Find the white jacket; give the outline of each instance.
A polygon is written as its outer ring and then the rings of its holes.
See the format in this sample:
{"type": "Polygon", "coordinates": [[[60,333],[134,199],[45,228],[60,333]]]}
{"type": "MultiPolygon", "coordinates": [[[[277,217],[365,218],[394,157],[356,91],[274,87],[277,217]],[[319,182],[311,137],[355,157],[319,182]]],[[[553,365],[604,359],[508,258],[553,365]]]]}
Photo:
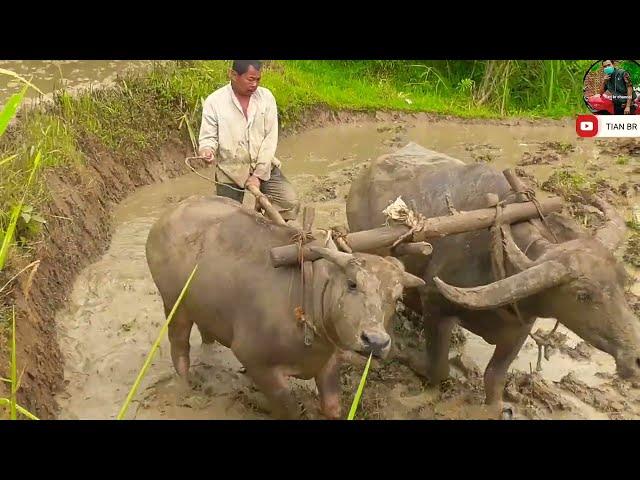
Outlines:
{"type": "Polygon", "coordinates": [[[206,147],[212,148],[221,166],[244,182],[251,172],[262,180],[269,180],[272,166],[280,167],[280,162],[275,156],[278,139],[278,117],[276,100],[272,93],[264,87],[259,87],[250,98],[246,119],[242,108],[229,83],[214,92],[204,101],[202,119],[199,138],[199,146],[200,150],[206,147]]]}

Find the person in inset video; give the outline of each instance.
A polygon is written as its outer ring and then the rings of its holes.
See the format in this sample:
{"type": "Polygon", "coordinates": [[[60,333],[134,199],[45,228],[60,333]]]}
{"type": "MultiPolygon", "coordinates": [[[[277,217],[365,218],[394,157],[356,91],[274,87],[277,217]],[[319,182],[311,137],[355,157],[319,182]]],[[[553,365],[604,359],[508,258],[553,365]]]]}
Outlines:
{"type": "Polygon", "coordinates": [[[611,60],[604,60],[602,63],[604,74],[605,74],[604,81],[601,87],[600,95],[607,91],[611,94],[614,110],[614,115],[628,115],[633,113],[632,109],[635,110],[633,103],[636,97],[636,92],[634,91],[630,75],[627,71],[621,68],[614,66],[611,60]]]}

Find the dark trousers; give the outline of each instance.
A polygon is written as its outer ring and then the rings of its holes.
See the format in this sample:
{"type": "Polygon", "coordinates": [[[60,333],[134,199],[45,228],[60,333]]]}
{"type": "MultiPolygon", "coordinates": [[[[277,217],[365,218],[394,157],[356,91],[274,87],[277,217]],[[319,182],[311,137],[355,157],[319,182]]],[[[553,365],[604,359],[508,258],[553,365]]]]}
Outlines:
{"type": "MultiPolygon", "coordinates": [[[[626,102],[621,104],[616,102],[613,103],[614,109],[614,115],[624,115],[624,111],[626,106],[626,102]]],[[[630,115],[635,113],[635,105],[632,103],[630,111],[630,115]]]]}
{"type": "MultiPolygon", "coordinates": [[[[270,180],[261,182],[260,190],[278,210],[281,214],[284,220],[294,220],[297,218],[299,209],[299,201],[296,193],[293,187],[286,177],[284,176],[279,168],[274,167],[271,172],[270,180]]],[[[234,184],[217,184],[216,190],[217,195],[227,197],[242,203],[245,191],[240,189],[234,184]]]]}

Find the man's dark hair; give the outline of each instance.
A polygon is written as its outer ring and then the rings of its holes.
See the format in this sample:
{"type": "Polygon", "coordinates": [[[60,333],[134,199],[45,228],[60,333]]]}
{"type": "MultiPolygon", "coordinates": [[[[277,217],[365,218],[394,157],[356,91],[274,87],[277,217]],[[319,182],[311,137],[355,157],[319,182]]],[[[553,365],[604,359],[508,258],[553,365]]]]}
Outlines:
{"type": "Polygon", "coordinates": [[[257,70],[261,70],[262,62],[258,60],[234,60],[232,66],[232,70],[241,75],[245,74],[248,70],[251,65],[257,70]]]}

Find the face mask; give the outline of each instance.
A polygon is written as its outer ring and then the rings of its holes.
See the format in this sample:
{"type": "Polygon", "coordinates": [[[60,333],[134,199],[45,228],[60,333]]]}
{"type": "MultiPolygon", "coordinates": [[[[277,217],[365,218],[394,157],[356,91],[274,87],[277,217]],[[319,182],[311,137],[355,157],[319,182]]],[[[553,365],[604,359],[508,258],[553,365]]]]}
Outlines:
{"type": "Polygon", "coordinates": [[[604,68],[604,73],[608,75],[611,75],[614,71],[614,67],[612,66],[608,66],[604,68]]]}

